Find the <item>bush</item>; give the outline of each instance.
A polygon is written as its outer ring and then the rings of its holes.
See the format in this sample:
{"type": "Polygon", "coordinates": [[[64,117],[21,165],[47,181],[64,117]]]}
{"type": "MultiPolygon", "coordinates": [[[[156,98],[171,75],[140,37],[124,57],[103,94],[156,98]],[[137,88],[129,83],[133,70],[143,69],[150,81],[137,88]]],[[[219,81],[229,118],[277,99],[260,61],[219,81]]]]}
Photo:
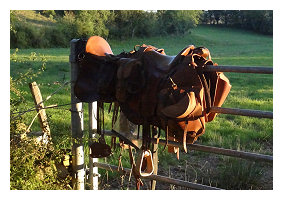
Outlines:
{"type": "Polygon", "coordinates": [[[47,60],[44,56],[37,56],[35,52],[32,52],[30,56],[26,58],[19,58],[17,54],[19,50],[17,48],[14,53],[10,55],[10,60],[11,64],[16,65],[28,65],[27,61],[32,61],[32,64],[29,64],[31,66],[25,71],[17,71],[15,75],[14,73],[12,78],[10,75],[10,114],[11,112],[10,119],[10,132],[11,136],[16,135],[22,134],[26,131],[24,127],[28,127],[24,123],[21,116],[13,113],[19,112],[19,107],[26,102],[26,98],[27,92],[20,88],[24,85],[28,85],[28,82],[32,82],[34,78],[39,77],[46,68],[46,64],[47,60]]]}
{"type": "Polygon", "coordinates": [[[56,16],[56,14],[54,10],[43,10],[42,13],[44,16],[54,18],[52,17],[56,16]]]}
{"type": "Polygon", "coordinates": [[[18,50],[17,48],[14,53],[10,57],[10,62],[14,65],[30,65],[29,69],[25,71],[19,72],[12,77],[10,77],[10,190],[30,190],[53,189],[51,190],[60,189],[70,189],[70,177],[60,179],[56,165],[60,160],[64,152],[57,150],[50,144],[44,147],[37,144],[32,138],[22,137],[27,132],[28,127],[24,122],[22,115],[18,115],[19,109],[26,101],[27,92],[23,91],[22,86],[32,81],[36,77],[41,76],[46,66],[46,60],[44,57],[40,56],[33,52],[29,57],[21,58],[17,56],[18,50]]]}
{"type": "Polygon", "coordinates": [[[72,189],[69,185],[71,180],[69,176],[67,179],[60,179],[58,172],[56,168],[56,163],[60,163],[59,162],[62,156],[62,152],[54,150],[50,145],[44,148],[36,143],[32,140],[28,139],[19,141],[16,137],[11,138],[10,145],[10,188],[12,190],[55,190],[72,189]]]}

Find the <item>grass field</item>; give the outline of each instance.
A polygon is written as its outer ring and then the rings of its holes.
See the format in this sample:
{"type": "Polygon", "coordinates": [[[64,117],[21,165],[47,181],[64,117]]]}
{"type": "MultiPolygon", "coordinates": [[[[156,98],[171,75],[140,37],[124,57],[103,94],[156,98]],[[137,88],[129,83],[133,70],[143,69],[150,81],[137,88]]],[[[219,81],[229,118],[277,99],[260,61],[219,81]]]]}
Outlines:
{"type": "MultiPolygon", "coordinates": [[[[114,40],[108,41],[114,53],[118,54],[122,51],[131,51],[136,44],[150,44],[160,48],[164,48],[167,55],[175,55],[187,45],[204,46],[210,50],[213,61],[221,65],[264,66],[273,66],[273,41],[272,37],[235,29],[200,26],[189,34],[182,36],[174,36],[143,38],[135,38],[123,41],[114,40]]],[[[180,166],[190,166],[192,174],[187,180],[213,185],[228,189],[272,189],[272,165],[265,165],[248,161],[232,159],[224,156],[212,156],[208,154],[197,152],[182,153],[179,161],[172,155],[162,151],[160,155],[161,173],[168,174],[169,165],[180,166]],[[264,177],[269,180],[264,184],[260,184],[264,177]],[[231,176],[230,181],[236,184],[227,183],[227,176],[231,176]],[[266,174],[267,170],[271,173],[266,174]]],[[[227,115],[220,115],[212,122],[207,124],[206,132],[196,143],[214,146],[267,154],[273,155],[273,120],[227,115]]],[[[65,48],[56,49],[21,49],[14,55],[15,50],[11,48],[11,76],[16,79],[22,71],[23,74],[30,67],[36,72],[41,65],[43,58],[47,60],[46,69],[40,76],[34,79],[39,85],[44,99],[70,78],[69,49],[65,48]]],[[[231,91],[223,107],[242,108],[273,111],[273,79],[272,75],[225,73],[232,85],[231,91]]],[[[47,110],[54,144],[58,148],[71,148],[71,128],[69,106],[64,108],[47,110]]],[[[70,103],[70,87],[65,87],[44,104],[46,105],[70,103]]],[[[34,106],[27,83],[20,87],[26,91],[25,97],[27,101],[21,105],[20,110],[25,110],[34,106]]],[[[25,123],[29,124],[36,113],[32,112],[23,115],[25,123]]],[[[112,157],[108,158],[108,162],[117,164],[117,152],[112,157]]],[[[32,127],[33,131],[40,130],[39,125],[36,121],[32,127]]],[[[171,166],[171,173],[175,171],[180,174],[177,169],[171,166]]],[[[110,116],[106,115],[106,121],[110,122],[110,116]]],[[[105,128],[110,129],[109,122],[105,128]]],[[[128,162],[125,156],[122,161],[128,162]]]]}

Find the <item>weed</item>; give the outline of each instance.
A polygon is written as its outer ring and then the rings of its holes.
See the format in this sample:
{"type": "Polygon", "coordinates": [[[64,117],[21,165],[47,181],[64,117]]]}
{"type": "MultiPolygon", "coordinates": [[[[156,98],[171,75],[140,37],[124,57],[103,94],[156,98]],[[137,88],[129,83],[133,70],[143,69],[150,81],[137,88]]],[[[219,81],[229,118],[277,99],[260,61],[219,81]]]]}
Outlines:
{"type": "Polygon", "coordinates": [[[221,166],[220,165],[218,183],[219,183],[219,187],[227,189],[253,189],[261,185],[260,181],[260,177],[261,177],[263,173],[263,169],[256,164],[255,162],[244,160],[232,158],[229,158],[225,160],[221,166]]]}

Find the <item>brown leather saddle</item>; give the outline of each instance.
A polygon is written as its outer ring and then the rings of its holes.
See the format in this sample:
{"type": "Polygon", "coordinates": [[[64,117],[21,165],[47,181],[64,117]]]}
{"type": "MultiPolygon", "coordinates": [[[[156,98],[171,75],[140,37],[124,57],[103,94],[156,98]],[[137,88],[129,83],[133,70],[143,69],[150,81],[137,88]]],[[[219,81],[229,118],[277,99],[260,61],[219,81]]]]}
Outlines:
{"type": "MultiPolygon", "coordinates": [[[[230,90],[231,86],[228,80],[222,72],[206,72],[202,70],[205,65],[217,65],[212,62],[208,48],[200,47],[197,48],[192,45],[185,47],[177,56],[167,56],[163,50],[149,45],[142,45],[129,52],[123,52],[114,56],[109,45],[103,38],[97,36],[93,36],[86,42],[78,56],[79,68],[79,74],[75,86],[75,94],[81,101],[86,102],[100,101],[105,102],[118,102],[121,110],[130,122],[142,126],[143,154],[148,156],[148,152],[151,142],[151,138],[157,133],[159,137],[162,131],[151,131],[152,127],[164,130],[166,139],[169,140],[183,142],[184,151],[187,151],[186,144],[195,142],[199,136],[203,134],[205,130],[205,123],[213,120],[216,114],[210,112],[211,106],[221,106],[224,102],[230,90]]],[[[179,148],[168,146],[168,151],[177,153],[177,157],[179,157],[179,148]]]]}

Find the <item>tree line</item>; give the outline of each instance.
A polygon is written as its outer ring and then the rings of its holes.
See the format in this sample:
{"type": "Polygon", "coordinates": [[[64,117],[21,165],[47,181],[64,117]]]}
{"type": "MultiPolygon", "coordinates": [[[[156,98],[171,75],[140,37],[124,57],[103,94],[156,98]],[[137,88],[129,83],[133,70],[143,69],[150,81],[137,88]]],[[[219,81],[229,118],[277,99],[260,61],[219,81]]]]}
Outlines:
{"type": "Polygon", "coordinates": [[[207,10],[209,11],[205,11],[202,19],[202,23],[205,24],[212,24],[221,25],[239,28],[250,30],[261,33],[270,35],[273,34],[273,11],[271,10],[207,10]]]}
{"type": "Polygon", "coordinates": [[[86,38],[92,35],[98,35],[110,39],[124,39],[136,37],[146,37],[168,35],[180,35],[188,33],[199,24],[214,24],[242,28],[252,30],[266,34],[272,34],[272,11],[237,11],[233,10],[229,11],[225,10],[202,11],[198,10],[159,10],[155,11],[133,10],[54,10],[38,10],[36,11],[29,11],[36,15],[35,19],[27,20],[17,14],[17,11],[10,11],[10,43],[11,48],[32,48],[59,47],[67,47],[71,38],[86,38]],[[40,16],[44,16],[51,23],[44,23],[40,25],[33,23],[39,20],[40,16]]]}

